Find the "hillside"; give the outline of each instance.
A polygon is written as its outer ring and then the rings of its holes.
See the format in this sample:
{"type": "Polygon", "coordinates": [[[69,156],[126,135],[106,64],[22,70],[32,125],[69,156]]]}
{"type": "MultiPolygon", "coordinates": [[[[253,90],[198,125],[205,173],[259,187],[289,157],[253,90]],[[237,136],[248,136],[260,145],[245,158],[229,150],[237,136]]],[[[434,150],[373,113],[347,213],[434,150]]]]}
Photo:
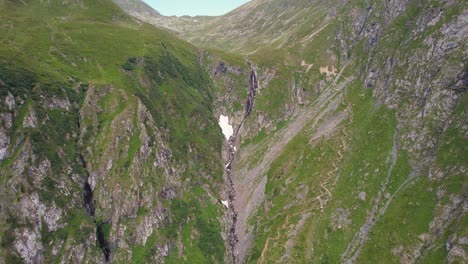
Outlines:
{"type": "Polygon", "coordinates": [[[1,28],[0,63],[0,182],[2,186],[0,220],[1,239],[0,262],[5,263],[116,263],[179,262],[189,259],[199,262],[223,262],[226,252],[222,237],[223,207],[218,201],[222,195],[223,184],[221,151],[222,135],[213,112],[213,85],[198,63],[198,51],[192,46],[160,30],[129,17],[110,1],[32,1],[2,1],[0,8],[1,28]]]}
{"type": "MultiPolygon", "coordinates": [[[[466,200],[467,194],[466,177],[467,133],[466,129],[467,53],[467,4],[460,1],[277,1],[263,0],[250,2],[224,16],[201,20],[195,17],[183,28],[172,22],[172,28],[183,38],[199,46],[239,53],[255,66],[260,83],[252,112],[244,121],[235,96],[227,94],[220,105],[228,112],[234,127],[241,127],[233,137],[237,149],[232,167],[236,236],[233,252],[239,262],[258,263],[381,263],[384,258],[389,263],[437,263],[445,261],[455,263],[466,261],[466,200]]],[[[230,55],[220,54],[210,67],[217,85],[231,92],[240,62],[231,62],[230,55]]],[[[155,24],[164,27],[168,24],[155,24]]]]}
{"type": "Polygon", "coordinates": [[[164,17],[139,0],[113,0],[133,18],[110,1],[0,1],[1,34],[0,43],[0,236],[0,263],[130,263],[466,263],[468,259],[467,179],[468,131],[468,2],[456,0],[329,1],[315,0],[254,0],[221,17],[164,17]]]}

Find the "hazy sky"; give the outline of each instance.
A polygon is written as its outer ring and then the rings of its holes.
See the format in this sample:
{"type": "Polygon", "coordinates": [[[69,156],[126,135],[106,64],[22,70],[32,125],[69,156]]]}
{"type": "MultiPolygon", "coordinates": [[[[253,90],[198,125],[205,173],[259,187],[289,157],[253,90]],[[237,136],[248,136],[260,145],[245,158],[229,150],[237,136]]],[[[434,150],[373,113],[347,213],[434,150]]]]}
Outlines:
{"type": "Polygon", "coordinates": [[[211,15],[211,16],[224,14],[249,1],[250,0],[142,0],[144,1],[155,9],[162,14],[167,16],[176,15],[180,16],[183,15],[189,15],[193,16],[198,15],[211,15]]]}

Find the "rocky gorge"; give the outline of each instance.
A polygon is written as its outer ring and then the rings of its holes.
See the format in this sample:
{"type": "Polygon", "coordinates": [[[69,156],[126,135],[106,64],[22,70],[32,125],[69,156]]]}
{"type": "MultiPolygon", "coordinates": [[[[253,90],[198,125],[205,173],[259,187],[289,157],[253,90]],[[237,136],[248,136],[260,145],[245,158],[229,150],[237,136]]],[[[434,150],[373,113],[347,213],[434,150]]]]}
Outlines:
{"type": "Polygon", "coordinates": [[[220,17],[165,17],[139,0],[91,1],[29,1],[0,1],[0,33],[0,203],[0,263],[376,263],[463,263],[468,260],[466,215],[467,207],[467,108],[468,72],[467,67],[468,5],[462,0],[400,0],[378,1],[356,0],[254,0],[220,17]]]}

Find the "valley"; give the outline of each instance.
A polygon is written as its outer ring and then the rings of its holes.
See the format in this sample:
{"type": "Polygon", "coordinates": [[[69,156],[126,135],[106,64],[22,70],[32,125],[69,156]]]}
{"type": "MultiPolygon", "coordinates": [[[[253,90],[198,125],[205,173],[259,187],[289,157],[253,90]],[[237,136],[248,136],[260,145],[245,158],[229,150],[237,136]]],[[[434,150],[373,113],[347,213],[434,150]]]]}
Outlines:
{"type": "Polygon", "coordinates": [[[88,0],[12,1],[0,1],[0,69],[0,263],[406,263],[465,263],[468,259],[468,161],[468,96],[468,3],[455,0],[292,0],[254,0],[224,15],[215,17],[166,17],[139,0],[88,0]]]}

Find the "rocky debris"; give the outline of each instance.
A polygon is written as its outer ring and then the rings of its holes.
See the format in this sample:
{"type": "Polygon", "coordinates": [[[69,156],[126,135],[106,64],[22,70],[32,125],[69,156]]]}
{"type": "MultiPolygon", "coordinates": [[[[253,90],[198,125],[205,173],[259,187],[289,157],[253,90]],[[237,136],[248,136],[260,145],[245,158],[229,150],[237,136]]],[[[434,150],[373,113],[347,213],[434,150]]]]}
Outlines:
{"type": "Polygon", "coordinates": [[[366,38],[366,45],[370,48],[371,48],[375,47],[377,43],[380,38],[381,30],[381,25],[378,23],[374,22],[367,28],[366,29],[364,33],[364,37],[366,38]]]}
{"type": "Polygon", "coordinates": [[[48,209],[47,209],[43,218],[46,223],[48,227],[49,232],[52,232],[57,230],[58,228],[63,226],[64,225],[59,225],[58,223],[62,216],[62,209],[60,208],[53,207],[48,209]]]}
{"type": "MultiPolygon", "coordinates": [[[[75,263],[82,263],[84,259],[86,251],[83,245],[80,244],[78,245],[72,249],[72,258],[75,263]]],[[[64,263],[63,261],[62,263],[64,263]]]]}
{"type": "Polygon", "coordinates": [[[160,227],[164,225],[164,221],[166,218],[166,210],[162,208],[155,208],[152,213],[146,215],[141,222],[137,225],[136,230],[137,230],[136,235],[136,239],[139,245],[145,245],[148,239],[158,227],[160,227]]]}
{"type": "Polygon", "coordinates": [[[6,135],[4,131],[0,129],[0,161],[1,161],[6,158],[7,158],[8,154],[7,152],[10,142],[10,138],[6,135]]]}
{"type": "Polygon", "coordinates": [[[34,110],[30,110],[30,111],[26,117],[25,118],[23,122],[23,127],[28,128],[35,128],[37,126],[38,122],[35,111],[34,110]]]}
{"type": "Polygon", "coordinates": [[[171,186],[166,186],[165,188],[164,186],[160,192],[160,197],[163,199],[169,200],[173,199],[177,197],[177,192],[175,187],[171,186]]]}
{"type": "Polygon", "coordinates": [[[461,73],[458,74],[457,78],[456,82],[455,80],[452,84],[447,85],[447,86],[456,91],[466,93],[468,90],[468,69],[464,69],[461,73]]]}
{"type": "Polygon", "coordinates": [[[59,226],[58,222],[59,222],[62,216],[62,209],[57,207],[53,204],[50,208],[40,202],[38,193],[33,193],[28,196],[23,197],[20,201],[18,205],[18,209],[23,220],[36,223],[39,230],[43,228],[42,223],[43,221],[47,226],[49,231],[55,231],[59,226]]]}
{"type": "Polygon", "coordinates": [[[358,197],[361,201],[365,201],[366,199],[366,192],[360,192],[358,196],[358,197]]]}
{"type": "Polygon", "coordinates": [[[423,32],[427,27],[434,26],[439,22],[441,18],[444,11],[444,7],[435,7],[431,8],[426,8],[418,19],[416,23],[417,25],[417,32],[423,32]]]}
{"type": "Polygon", "coordinates": [[[294,91],[294,97],[297,102],[299,105],[303,105],[304,103],[303,97],[304,90],[300,85],[296,85],[295,81],[293,80],[291,84],[289,84],[293,87],[294,91]]]}
{"type": "Polygon", "coordinates": [[[8,95],[5,98],[5,104],[7,108],[7,109],[11,111],[16,109],[16,104],[14,96],[9,92],[8,91],[8,95]]]}
{"type": "Polygon", "coordinates": [[[40,161],[37,167],[35,166],[30,166],[28,172],[33,181],[35,185],[39,186],[43,183],[42,182],[47,175],[50,171],[51,165],[50,161],[47,159],[45,159],[40,161]]]}
{"type": "Polygon", "coordinates": [[[216,76],[219,75],[225,75],[228,71],[229,68],[225,66],[225,63],[224,62],[220,62],[216,68],[213,74],[216,76]]]}
{"type": "Polygon", "coordinates": [[[169,255],[171,251],[172,245],[169,243],[167,243],[162,245],[157,245],[157,249],[159,254],[157,255],[164,257],[170,256],[169,255]]]}
{"type": "Polygon", "coordinates": [[[15,248],[22,258],[26,263],[42,263],[42,256],[43,246],[41,241],[41,237],[38,231],[25,228],[15,230],[16,239],[14,243],[15,248]]]}
{"type": "Polygon", "coordinates": [[[459,246],[453,246],[449,251],[447,259],[448,263],[466,263],[468,260],[468,254],[463,247],[459,246]]]}
{"type": "Polygon", "coordinates": [[[333,214],[331,216],[331,224],[334,230],[345,228],[351,224],[350,214],[349,210],[341,208],[337,208],[333,214]]]}
{"type": "Polygon", "coordinates": [[[407,6],[411,0],[390,0],[386,2],[385,6],[385,10],[381,10],[384,12],[385,16],[386,23],[387,25],[391,23],[394,19],[405,11],[407,6]]]}
{"type": "MultiPolygon", "coordinates": [[[[10,113],[0,113],[0,124],[3,124],[4,129],[10,129],[13,123],[12,114],[10,113]]],[[[0,127],[1,129],[1,125],[0,127]]]]}
{"type": "Polygon", "coordinates": [[[443,25],[440,30],[444,37],[441,41],[444,42],[450,41],[454,41],[455,43],[459,43],[463,41],[466,37],[468,33],[468,11],[464,10],[466,11],[452,21],[448,23],[443,25]]]}
{"type": "Polygon", "coordinates": [[[392,250],[391,251],[393,256],[401,256],[402,253],[404,248],[402,248],[404,247],[400,245],[400,246],[392,248],[392,250]]]}
{"type": "Polygon", "coordinates": [[[375,70],[370,70],[368,73],[368,74],[365,79],[365,87],[369,88],[373,88],[375,85],[377,81],[378,74],[376,74],[375,70]]]}
{"type": "Polygon", "coordinates": [[[448,251],[448,255],[447,257],[448,263],[459,263],[463,263],[468,261],[468,252],[465,251],[468,240],[468,238],[466,237],[462,237],[458,238],[457,234],[452,234],[448,239],[446,243],[446,250],[448,251]]]}
{"type": "Polygon", "coordinates": [[[45,98],[43,103],[47,108],[52,109],[57,109],[69,111],[71,105],[68,99],[68,98],[63,99],[56,96],[54,96],[50,98],[45,98]]]}

